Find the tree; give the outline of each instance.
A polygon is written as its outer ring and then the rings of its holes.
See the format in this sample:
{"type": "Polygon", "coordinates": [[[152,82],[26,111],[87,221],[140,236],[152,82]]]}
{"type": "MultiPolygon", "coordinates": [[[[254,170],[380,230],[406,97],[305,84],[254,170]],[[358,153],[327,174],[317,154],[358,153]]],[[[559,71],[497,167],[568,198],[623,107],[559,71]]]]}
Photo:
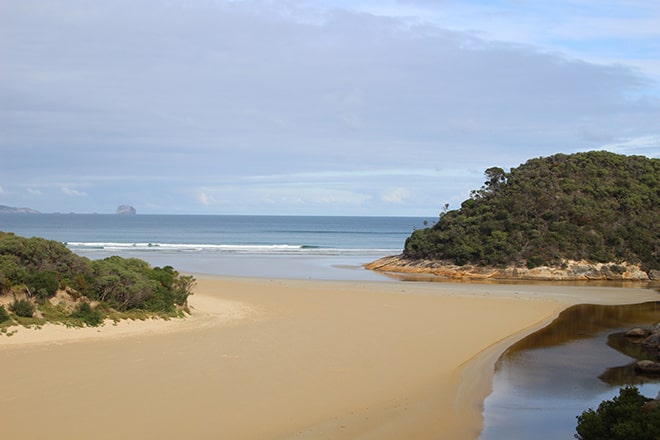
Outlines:
{"type": "Polygon", "coordinates": [[[490,191],[495,191],[501,184],[506,183],[507,177],[506,173],[502,168],[498,167],[491,167],[485,170],[485,175],[487,179],[485,183],[485,187],[490,191]]]}
{"type": "Polygon", "coordinates": [[[628,386],[620,389],[619,395],[610,400],[602,401],[597,410],[589,409],[577,417],[578,422],[576,430],[575,438],[579,440],[655,440],[660,439],[660,405],[649,408],[643,406],[651,400],[643,396],[635,386],[628,386]]]}

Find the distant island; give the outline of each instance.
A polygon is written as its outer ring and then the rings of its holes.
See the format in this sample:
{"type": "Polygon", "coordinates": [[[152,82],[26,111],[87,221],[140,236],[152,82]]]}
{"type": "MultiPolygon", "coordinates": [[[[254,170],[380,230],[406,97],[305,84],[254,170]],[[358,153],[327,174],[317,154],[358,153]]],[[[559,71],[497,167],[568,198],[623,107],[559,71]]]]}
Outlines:
{"type": "Polygon", "coordinates": [[[660,280],[660,159],[621,155],[600,151],[589,152],[532,159],[508,172],[496,166],[485,170],[486,182],[462,203],[460,209],[442,212],[437,223],[428,228],[417,230],[406,240],[402,254],[383,258],[364,266],[369,269],[389,272],[433,274],[449,278],[484,279],[603,280],[660,280]]]}
{"type": "Polygon", "coordinates": [[[121,205],[116,209],[116,214],[121,215],[134,215],[137,213],[135,208],[133,206],[127,205],[121,205]]]}
{"type": "Polygon", "coordinates": [[[0,205],[0,214],[11,214],[20,213],[39,214],[39,211],[34,210],[29,208],[22,208],[12,207],[4,205],[0,205]]]}

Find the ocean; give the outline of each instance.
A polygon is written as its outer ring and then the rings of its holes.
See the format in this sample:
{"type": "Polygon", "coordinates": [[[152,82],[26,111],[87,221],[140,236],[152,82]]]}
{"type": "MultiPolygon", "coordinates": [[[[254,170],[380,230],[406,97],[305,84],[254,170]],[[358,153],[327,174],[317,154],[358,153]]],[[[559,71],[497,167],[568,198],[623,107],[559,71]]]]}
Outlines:
{"type": "Polygon", "coordinates": [[[215,275],[277,278],[366,280],[387,279],[383,275],[364,270],[361,265],[384,256],[399,254],[402,250],[406,239],[415,229],[424,228],[424,223],[433,219],[417,217],[275,216],[207,215],[126,215],[104,214],[0,214],[0,230],[27,237],[35,236],[62,242],[75,253],[93,259],[99,259],[114,255],[140,258],[155,266],[169,265],[182,272],[202,273],[215,275]]]}

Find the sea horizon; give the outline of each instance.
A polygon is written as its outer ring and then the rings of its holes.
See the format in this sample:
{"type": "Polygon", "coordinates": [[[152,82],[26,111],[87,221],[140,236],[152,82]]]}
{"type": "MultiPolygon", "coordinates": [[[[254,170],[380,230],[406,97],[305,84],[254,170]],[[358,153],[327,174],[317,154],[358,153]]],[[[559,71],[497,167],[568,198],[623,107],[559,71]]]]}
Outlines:
{"type": "Polygon", "coordinates": [[[188,216],[231,217],[330,217],[379,218],[436,218],[437,221],[437,215],[402,215],[384,214],[380,215],[376,214],[334,214],[330,215],[318,214],[304,214],[260,213],[191,213],[171,212],[167,213],[157,212],[137,212],[133,214],[129,213],[105,212],[62,212],[58,211],[48,212],[43,212],[27,207],[9,207],[15,209],[29,209],[35,212],[0,212],[0,219],[3,216],[18,216],[61,215],[65,216],[69,215],[110,216],[128,217],[147,216],[188,216]]]}
{"type": "Polygon", "coordinates": [[[0,215],[0,230],[26,237],[39,237],[63,242],[73,253],[93,259],[100,259],[114,255],[140,258],[155,266],[169,265],[180,271],[215,275],[278,278],[368,280],[382,280],[388,277],[362,269],[362,265],[382,257],[401,253],[407,237],[416,229],[426,227],[432,219],[421,217],[371,216],[247,215],[147,214],[126,215],[108,214],[18,214],[0,215]]]}

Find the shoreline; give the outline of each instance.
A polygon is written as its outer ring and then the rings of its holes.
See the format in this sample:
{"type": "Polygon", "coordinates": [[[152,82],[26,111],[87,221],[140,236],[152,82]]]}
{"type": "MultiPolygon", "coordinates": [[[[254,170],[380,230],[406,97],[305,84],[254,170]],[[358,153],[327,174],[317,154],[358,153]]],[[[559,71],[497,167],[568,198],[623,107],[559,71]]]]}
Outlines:
{"type": "Polygon", "coordinates": [[[470,265],[457,265],[447,261],[428,259],[410,259],[401,254],[383,257],[371,262],[364,264],[364,268],[396,277],[436,277],[449,280],[484,281],[519,281],[574,282],[578,281],[589,282],[608,282],[641,283],[641,287],[651,287],[660,285],[658,279],[660,272],[656,270],[645,271],[641,269],[640,265],[613,262],[607,263],[592,263],[585,261],[565,260],[561,267],[555,266],[539,266],[531,268],[514,266],[499,267],[470,265]]]}
{"type": "Polygon", "coordinates": [[[436,438],[449,431],[456,439],[476,439],[481,431],[483,402],[491,390],[494,363],[503,351],[518,340],[550,323],[562,310],[579,303],[624,304],[657,300],[657,292],[638,288],[373,281],[322,281],[244,278],[194,274],[198,282],[190,301],[192,316],[168,321],[130,321],[98,328],[70,329],[60,326],[46,326],[38,331],[21,329],[14,337],[0,336],[0,362],[4,363],[0,383],[6,394],[0,409],[7,416],[6,433],[37,438],[47,430],[50,438],[71,438],[70,426],[88,430],[104,421],[107,413],[128,426],[106,426],[101,438],[112,438],[124,432],[138,437],[255,438],[436,438]],[[145,404],[158,409],[146,425],[138,413],[145,404]],[[29,424],[30,415],[44,412],[51,423],[29,424]],[[39,377],[45,365],[60,365],[45,377],[39,377]],[[166,422],[181,418],[181,427],[166,422]],[[117,393],[117,388],[130,390],[128,394],[117,393]],[[89,404],[104,411],[91,411],[89,404]]]}

